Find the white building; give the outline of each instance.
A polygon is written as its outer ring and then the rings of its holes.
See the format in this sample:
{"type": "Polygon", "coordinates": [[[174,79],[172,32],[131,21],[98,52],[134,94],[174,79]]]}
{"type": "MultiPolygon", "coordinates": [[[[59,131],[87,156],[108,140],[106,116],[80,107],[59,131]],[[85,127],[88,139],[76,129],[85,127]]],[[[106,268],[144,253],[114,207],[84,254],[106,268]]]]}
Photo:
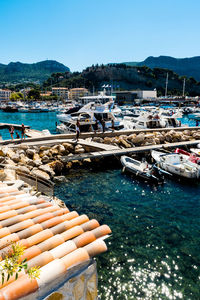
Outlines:
{"type": "Polygon", "coordinates": [[[157,91],[156,89],[154,90],[145,90],[131,91],[137,93],[137,98],[140,99],[156,99],[157,97],[157,91]]]}
{"type": "Polygon", "coordinates": [[[62,98],[64,99],[68,99],[68,92],[69,94],[68,88],[60,87],[53,87],[52,90],[52,95],[57,95],[57,96],[62,98]]]}

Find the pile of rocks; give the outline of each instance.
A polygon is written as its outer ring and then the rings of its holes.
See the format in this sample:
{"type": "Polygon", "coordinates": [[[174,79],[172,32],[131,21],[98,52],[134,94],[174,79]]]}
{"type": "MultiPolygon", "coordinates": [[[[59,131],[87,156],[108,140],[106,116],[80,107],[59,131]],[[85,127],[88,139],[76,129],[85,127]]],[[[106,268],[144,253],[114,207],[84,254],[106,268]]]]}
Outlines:
{"type": "Polygon", "coordinates": [[[69,143],[63,143],[52,146],[40,146],[42,147],[34,146],[30,147],[25,144],[21,144],[16,148],[10,148],[7,146],[0,147],[0,163],[6,166],[12,166],[16,169],[48,180],[52,180],[55,176],[59,176],[66,170],[72,167],[72,163],[68,163],[64,164],[62,161],[62,156],[71,156],[75,154],[80,154],[85,152],[85,150],[82,146],[78,144],[74,145],[69,143]]]}
{"type": "Polygon", "coordinates": [[[200,138],[200,129],[196,130],[188,130],[178,131],[172,130],[165,132],[166,131],[162,131],[147,133],[142,133],[127,135],[123,135],[112,137],[107,137],[103,138],[99,137],[94,137],[92,141],[96,142],[118,146],[121,148],[129,148],[139,146],[143,146],[161,144],[178,142],[185,141],[199,140],[200,138]]]}

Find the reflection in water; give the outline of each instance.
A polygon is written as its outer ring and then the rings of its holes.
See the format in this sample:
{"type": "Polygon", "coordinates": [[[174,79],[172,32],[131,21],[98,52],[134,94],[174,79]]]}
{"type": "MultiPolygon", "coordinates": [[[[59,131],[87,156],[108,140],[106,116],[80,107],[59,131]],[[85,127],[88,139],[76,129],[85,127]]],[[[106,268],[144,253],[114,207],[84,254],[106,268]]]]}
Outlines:
{"type": "Polygon", "coordinates": [[[150,186],[142,182],[138,182],[132,178],[123,174],[118,170],[112,170],[103,172],[83,171],[79,170],[67,176],[69,181],[56,187],[56,195],[63,200],[70,209],[75,209],[80,213],[86,213],[89,217],[98,219],[101,224],[106,223],[112,228],[112,235],[107,241],[109,251],[98,258],[99,290],[100,299],[192,299],[200,299],[200,295],[198,281],[200,277],[199,267],[200,259],[200,254],[199,250],[200,242],[199,232],[200,228],[200,200],[199,196],[200,184],[190,186],[180,182],[167,181],[164,185],[156,187],[150,186]]]}

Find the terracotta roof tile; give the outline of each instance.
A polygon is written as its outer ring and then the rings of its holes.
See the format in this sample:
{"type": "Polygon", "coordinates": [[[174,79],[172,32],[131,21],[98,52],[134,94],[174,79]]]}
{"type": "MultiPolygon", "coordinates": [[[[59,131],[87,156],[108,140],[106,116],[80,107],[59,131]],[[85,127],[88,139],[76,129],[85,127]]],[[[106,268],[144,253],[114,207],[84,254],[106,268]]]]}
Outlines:
{"type": "Polygon", "coordinates": [[[27,259],[28,269],[35,266],[41,266],[39,279],[31,279],[22,271],[16,281],[13,275],[9,281],[0,286],[0,300],[11,299],[19,299],[33,292],[56,279],[74,265],[87,261],[94,256],[108,250],[103,238],[112,232],[107,225],[100,226],[97,220],[89,220],[88,216],[84,215],[80,215],[75,211],[70,212],[67,208],[63,208],[46,201],[42,197],[38,198],[17,190],[4,184],[0,183],[0,259],[3,260],[10,252],[10,244],[15,241],[21,244],[26,248],[20,260],[27,259]]]}

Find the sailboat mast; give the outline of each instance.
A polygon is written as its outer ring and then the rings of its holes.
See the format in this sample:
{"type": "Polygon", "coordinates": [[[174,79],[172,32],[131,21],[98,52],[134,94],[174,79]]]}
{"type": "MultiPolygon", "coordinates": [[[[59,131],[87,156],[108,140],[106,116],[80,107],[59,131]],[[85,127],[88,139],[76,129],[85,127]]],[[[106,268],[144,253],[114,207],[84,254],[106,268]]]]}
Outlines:
{"type": "Polygon", "coordinates": [[[184,77],[183,84],[183,98],[185,95],[185,79],[184,77]]]}
{"type": "Polygon", "coordinates": [[[168,74],[167,72],[166,80],[165,93],[165,97],[167,97],[167,93],[168,85],[168,74]]]}

